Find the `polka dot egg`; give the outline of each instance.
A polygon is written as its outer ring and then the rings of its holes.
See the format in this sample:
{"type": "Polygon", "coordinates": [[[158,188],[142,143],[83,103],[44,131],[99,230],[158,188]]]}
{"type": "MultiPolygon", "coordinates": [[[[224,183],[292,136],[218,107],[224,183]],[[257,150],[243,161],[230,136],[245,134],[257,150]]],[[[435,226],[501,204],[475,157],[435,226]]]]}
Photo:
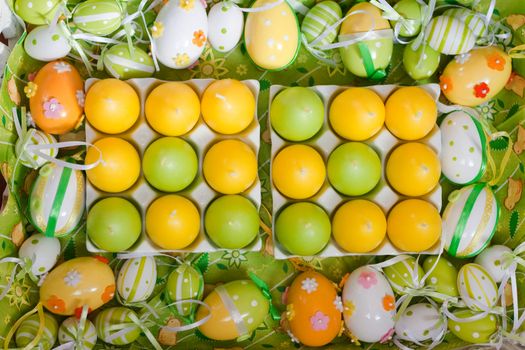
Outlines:
{"type": "Polygon", "coordinates": [[[95,327],[97,332],[98,338],[107,343],[114,345],[125,345],[130,344],[139,338],[141,331],[140,327],[134,324],[132,319],[138,319],[137,315],[130,309],[123,307],[113,307],[101,311],[97,316],[95,320],[95,327]],[[130,325],[123,329],[114,326],[120,325],[125,323],[130,325]]]}
{"type": "Polygon", "coordinates": [[[384,268],[383,270],[387,279],[395,292],[401,295],[406,294],[407,288],[414,289],[418,288],[424,273],[423,270],[414,257],[406,255],[400,255],[400,257],[404,257],[404,259],[390,266],[384,268]]]}
{"type": "Polygon", "coordinates": [[[220,2],[212,6],[208,14],[208,27],[209,25],[208,40],[214,49],[220,52],[227,52],[232,50],[239,42],[243,33],[244,17],[240,9],[234,3],[220,2]]]}
{"type": "MultiPolygon", "coordinates": [[[[189,299],[201,300],[203,295],[204,287],[204,280],[201,271],[191,265],[184,263],[179,266],[174,270],[169,275],[166,287],[166,293],[170,302],[174,302],[189,299]]],[[[173,306],[172,310],[176,311],[179,315],[186,316],[194,313],[195,305],[191,303],[180,303],[173,306]]]]}
{"type": "Polygon", "coordinates": [[[54,26],[44,25],[34,28],[26,37],[24,43],[24,48],[27,54],[36,60],[45,61],[47,62],[62,58],[68,55],[71,50],[69,43],[63,34],[59,26],[54,26]]]}
{"type": "Polygon", "coordinates": [[[498,290],[495,282],[486,270],[480,265],[473,263],[465,264],[459,271],[457,281],[459,293],[466,306],[475,311],[480,311],[487,308],[491,308],[496,305],[498,294],[498,290]]]}
{"type": "Polygon", "coordinates": [[[81,342],[77,344],[77,337],[79,334],[79,320],[75,317],[69,317],[62,322],[58,331],[58,339],[61,345],[62,344],[72,343],[77,345],[77,348],[80,348],[84,350],[91,350],[95,345],[97,341],[97,337],[96,328],[90,320],[86,320],[83,332],[81,336],[81,342]]]}
{"type": "Polygon", "coordinates": [[[14,3],[14,9],[17,14],[26,22],[35,25],[41,25],[48,24],[54,18],[56,14],[59,9],[59,5],[61,4],[61,0],[16,0],[14,3]]]}
{"type": "Polygon", "coordinates": [[[445,295],[442,297],[432,297],[436,301],[441,302],[448,297],[457,297],[459,294],[457,287],[457,278],[458,272],[455,266],[442,256],[441,256],[436,263],[437,256],[428,256],[423,263],[424,274],[429,273],[425,281],[426,286],[434,287],[435,291],[445,295]]]}
{"type": "MultiPolygon", "coordinates": [[[[35,169],[39,168],[47,162],[48,160],[40,156],[28,148],[29,146],[38,145],[51,145],[56,143],[56,139],[51,135],[39,130],[30,128],[23,138],[19,138],[16,143],[15,150],[21,164],[27,167],[35,169]]],[[[41,149],[38,151],[49,157],[54,158],[57,156],[58,152],[57,148],[41,149]]]]}
{"type": "Polygon", "coordinates": [[[155,257],[146,257],[133,258],[125,261],[120,270],[117,277],[117,290],[120,297],[124,303],[135,303],[147,300],[151,295],[155,287],[157,276],[155,257]]]}
{"type": "Polygon", "coordinates": [[[151,77],[155,71],[153,60],[145,51],[135,46],[133,48],[133,54],[131,53],[127,44],[118,44],[108,49],[103,55],[103,61],[106,71],[115,78],[125,80],[127,79],[151,77]]]}
{"type": "Polygon", "coordinates": [[[19,250],[19,257],[22,259],[28,258],[32,261],[31,272],[36,276],[41,275],[51,270],[57,262],[61,252],[60,241],[54,237],[47,237],[42,234],[34,234],[25,240],[19,250]]]}
{"type": "Polygon", "coordinates": [[[123,9],[117,0],[88,0],[77,5],[73,13],[73,22],[83,31],[93,34],[103,36],[110,34],[117,30],[121,25],[123,14],[123,9]]]}
{"type": "MultiPolygon", "coordinates": [[[[492,335],[496,332],[498,325],[497,319],[495,315],[490,314],[475,321],[464,321],[458,322],[451,319],[448,320],[448,327],[451,332],[460,339],[472,343],[488,343],[492,335]]],[[[454,316],[460,319],[469,318],[479,314],[476,312],[465,309],[453,311],[454,316]]]]}
{"type": "MultiPolygon", "coordinates": [[[[24,348],[34,340],[37,334],[40,324],[39,314],[33,314],[21,323],[19,328],[17,329],[15,337],[16,345],[20,348],[24,348]]],[[[44,328],[42,336],[37,343],[39,350],[48,350],[52,349],[57,339],[58,323],[52,315],[48,313],[44,313],[44,328]]]]}
{"type": "Polygon", "coordinates": [[[432,339],[435,339],[446,330],[447,325],[441,312],[434,306],[428,303],[421,303],[411,305],[401,314],[395,324],[395,331],[398,338],[404,340],[422,342],[432,339]]]}
{"type": "Polygon", "coordinates": [[[505,266],[505,254],[512,254],[512,250],[506,246],[502,245],[495,245],[485,249],[482,253],[477,256],[475,262],[480,265],[484,267],[487,272],[489,273],[496,283],[500,283],[503,279],[507,271],[507,266],[505,266]]]}

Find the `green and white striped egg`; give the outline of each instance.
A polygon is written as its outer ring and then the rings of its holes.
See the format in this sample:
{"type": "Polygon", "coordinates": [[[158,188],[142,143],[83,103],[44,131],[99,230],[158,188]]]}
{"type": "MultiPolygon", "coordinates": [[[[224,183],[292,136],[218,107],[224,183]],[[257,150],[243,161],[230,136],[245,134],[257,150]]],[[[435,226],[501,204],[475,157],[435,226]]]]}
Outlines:
{"type": "Polygon", "coordinates": [[[499,215],[499,205],[492,190],[485,184],[480,183],[472,185],[466,186],[454,193],[445,210],[442,217],[443,225],[442,236],[445,242],[445,250],[452,256],[466,258],[475,256],[481,252],[490,242],[495,232],[497,226],[499,215]]]}
{"type": "MultiPolygon", "coordinates": [[[[58,331],[58,340],[60,344],[64,344],[72,342],[76,342],[77,336],[79,332],[78,328],[79,324],[79,320],[75,317],[69,317],[63,321],[58,331]]],[[[90,320],[86,320],[82,336],[82,340],[80,344],[75,344],[77,345],[76,349],[91,350],[95,345],[97,341],[97,336],[96,329],[94,325],[90,320]]]]}
{"type": "MultiPolygon", "coordinates": [[[[190,299],[194,299],[201,300],[203,296],[204,286],[204,280],[201,272],[196,268],[186,263],[183,263],[170,273],[166,287],[167,298],[172,302],[190,299]]],[[[189,303],[180,303],[174,306],[174,308],[179,315],[186,316],[193,314],[196,305],[189,303]]]]}
{"type": "MultiPolygon", "coordinates": [[[[51,135],[39,130],[30,128],[24,138],[19,138],[15,147],[15,151],[20,160],[19,160],[21,164],[29,168],[37,169],[46,163],[48,161],[26,148],[30,145],[51,145],[56,143],[56,139],[51,135]]],[[[51,148],[49,149],[43,149],[39,151],[50,157],[55,158],[59,151],[55,148],[51,148]]]]}
{"type": "MultiPolygon", "coordinates": [[[[312,42],[318,37],[325,32],[325,30],[333,25],[342,18],[342,11],[338,3],[334,1],[328,0],[319,3],[309,10],[302,22],[301,28],[301,32],[308,43],[312,42]]],[[[322,40],[318,42],[315,46],[320,46],[332,43],[334,42],[339,31],[339,25],[330,31],[322,40]]]]}
{"type": "MultiPolygon", "coordinates": [[[[22,322],[16,332],[15,339],[17,347],[24,348],[36,337],[40,324],[39,314],[32,315],[22,322]]],[[[39,339],[37,348],[41,350],[48,350],[52,349],[57,339],[58,327],[58,323],[52,315],[46,312],[45,314],[45,319],[44,330],[41,338],[39,339]]]]}
{"type": "Polygon", "coordinates": [[[395,331],[398,338],[403,340],[412,341],[423,342],[431,339],[435,339],[446,330],[447,325],[444,321],[444,317],[438,309],[429,303],[420,303],[411,305],[400,315],[395,324],[395,331]]]}
{"type": "Polygon", "coordinates": [[[60,8],[59,5],[63,2],[59,0],[16,0],[14,3],[14,9],[16,14],[26,22],[35,25],[42,25],[50,23],[53,19],[60,8]]]}
{"type": "MultiPolygon", "coordinates": [[[[425,284],[434,288],[436,292],[452,297],[457,297],[459,294],[457,287],[457,280],[458,272],[455,266],[442,256],[439,259],[436,264],[437,256],[429,256],[423,263],[423,268],[426,274],[432,269],[425,281],[425,284]]],[[[436,301],[441,302],[445,299],[436,296],[432,298],[436,301]]]]}
{"type": "Polygon", "coordinates": [[[127,44],[117,44],[106,51],[103,56],[104,67],[109,74],[115,78],[125,80],[135,78],[143,78],[150,77],[154,74],[155,70],[153,59],[143,50],[135,46],[132,55],[127,44]]]}
{"type": "Polygon", "coordinates": [[[42,234],[33,234],[24,241],[19,250],[18,254],[21,259],[28,258],[32,261],[31,270],[34,276],[39,276],[51,270],[57,262],[61,252],[60,241],[55,237],[47,237],[42,234]]]}
{"type": "Polygon", "coordinates": [[[73,13],[73,21],[81,30],[92,34],[105,36],[114,32],[120,27],[123,17],[123,9],[117,0],[87,0],[87,1],[80,3],[75,9],[73,13]]]}
{"type": "Polygon", "coordinates": [[[496,305],[498,296],[498,289],[496,284],[490,275],[480,264],[470,263],[465,265],[459,270],[457,282],[459,293],[466,306],[475,311],[482,311],[482,308],[491,308],[496,305]]]}
{"type": "Polygon", "coordinates": [[[133,324],[132,318],[138,318],[132,310],[124,307],[113,307],[101,311],[97,316],[95,322],[95,327],[97,332],[98,338],[107,343],[114,345],[125,345],[130,344],[139,338],[141,331],[140,327],[134,323],[133,324]],[[122,329],[114,326],[125,324],[128,325],[122,329]]]}
{"type": "MultiPolygon", "coordinates": [[[[472,321],[464,321],[458,322],[451,319],[448,320],[448,327],[451,332],[461,340],[477,344],[489,342],[492,335],[496,332],[498,325],[497,319],[495,315],[490,314],[478,320],[472,321]]],[[[470,318],[479,313],[466,309],[461,309],[453,312],[454,316],[460,319],[470,318]]]]}
{"type": "Polygon", "coordinates": [[[426,29],[425,35],[426,41],[433,49],[441,53],[449,55],[455,55],[465,53],[473,49],[476,41],[476,37],[466,24],[455,17],[442,15],[443,16],[434,17],[429,24],[426,29]]]}
{"type": "Polygon", "coordinates": [[[122,266],[117,277],[117,290],[121,299],[126,303],[135,303],[147,300],[151,295],[155,287],[157,274],[155,258],[150,256],[145,256],[126,260],[122,266]]]}
{"type": "Polygon", "coordinates": [[[405,259],[382,269],[393,290],[400,295],[406,294],[405,288],[417,288],[424,274],[423,270],[414,257],[406,255],[402,255],[405,259]]]}
{"type": "Polygon", "coordinates": [[[477,12],[464,8],[453,8],[448,10],[443,13],[444,15],[453,17],[465,23],[469,28],[475,36],[477,38],[486,35],[487,29],[485,23],[485,17],[477,12]]]}
{"type": "Polygon", "coordinates": [[[440,60],[440,53],[436,51],[423,42],[417,49],[414,49],[414,42],[405,46],[403,56],[403,64],[406,71],[413,80],[421,80],[430,78],[438,69],[440,60]]]}

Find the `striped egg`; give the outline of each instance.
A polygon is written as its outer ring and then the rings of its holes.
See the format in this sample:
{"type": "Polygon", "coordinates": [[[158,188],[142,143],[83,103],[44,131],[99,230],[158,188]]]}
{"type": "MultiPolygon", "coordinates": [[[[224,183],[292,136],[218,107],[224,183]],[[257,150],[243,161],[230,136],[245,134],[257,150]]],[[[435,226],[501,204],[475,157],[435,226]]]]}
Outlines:
{"type": "Polygon", "coordinates": [[[464,8],[453,8],[444,12],[443,15],[450,16],[455,18],[466,24],[475,36],[477,38],[486,35],[487,29],[485,23],[485,16],[474,11],[464,8]]]}
{"type": "Polygon", "coordinates": [[[134,323],[132,319],[138,319],[137,315],[130,309],[123,307],[113,307],[101,311],[97,316],[95,320],[95,326],[98,338],[107,343],[114,345],[125,345],[130,344],[139,338],[141,331],[140,327],[134,323]],[[123,324],[128,324],[130,325],[124,328],[124,332],[122,328],[114,327],[123,324]]]}
{"type": "MultiPolygon", "coordinates": [[[[39,130],[31,128],[27,132],[23,138],[19,138],[16,143],[15,151],[20,160],[21,164],[27,167],[35,169],[39,168],[47,162],[47,160],[34,153],[33,151],[26,149],[30,145],[51,145],[56,143],[56,139],[51,135],[39,130]]],[[[42,153],[50,157],[55,158],[59,151],[55,148],[51,148],[39,150],[42,153]]]]}
{"type": "Polygon", "coordinates": [[[459,293],[466,306],[475,311],[482,311],[487,308],[491,308],[496,305],[498,294],[498,289],[493,279],[490,275],[480,264],[470,263],[461,267],[458,274],[457,282],[459,293]]]}
{"type": "Polygon", "coordinates": [[[34,227],[42,233],[49,235],[60,237],[69,234],[77,227],[81,220],[85,207],[84,195],[85,187],[85,182],[84,177],[81,171],[63,167],[53,163],[49,163],[40,169],[39,174],[32,187],[29,200],[29,205],[30,219],[34,227]]]}
{"type": "Polygon", "coordinates": [[[438,338],[446,329],[447,325],[444,321],[444,317],[436,307],[428,303],[420,303],[411,305],[400,315],[395,324],[395,331],[398,338],[404,340],[421,342],[438,338]]]}
{"type": "Polygon", "coordinates": [[[478,254],[488,245],[494,234],[496,229],[499,216],[499,205],[492,190],[484,184],[480,183],[479,184],[471,185],[464,187],[453,195],[453,200],[449,202],[442,216],[443,224],[443,238],[445,242],[445,250],[452,256],[464,258],[474,257],[478,254]]]}
{"type": "Polygon", "coordinates": [[[155,258],[150,256],[146,256],[142,257],[134,258],[125,261],[120,270],[117,277],[117,290],[121,299],[126,303],[135,303],[147,300],[151,295],[155,287],[157,276],[157,272],[155,258]]]}
{"type": "Polygon", "coordinates": [[[208,14],[208,40],[214,49],[220,52],[230,52],[239,42],[243,33],[244,19],[243,14],[239,7],[233,3],[219,2],[213,5],[208,14]]]}
{"type": "Polygon", "coordinates": [[[400,295],[406,294],[406,288],[410,288],[414,289],[419,287],[419,284],[424,274],[423,270],[414,257],[407,255],[400,255],[405,258],[405,259],[383,269],[384,274],[395,292],[400,295]]]}
{"type": "Polygon", "coordinates": [[[54,237],[47,237],[42,234],[33,234],[24,241],[19,250],[18,254],[21,259],[27,258],[31,260],[31,271],[34,276],[39,276],[51,270],[57,262],[61,252],[61,248],[60,241],[54,237]]]}
{"type": "MultiPolygon", "coordinates": [[[[194,299],[201,300],[203,295],[204,287],[204,281],[202,273],[196,268],[186,263],[183,263],[170,273],[166,287],[167,298],[172,302],[190,299],[194,299]]],[[[174,309],[179,315],[186,316],[193,314],[195,310],[195,304],[189,303],[180,303],[174,306],[174,309]]]]}
{"type": "MultiPolygon", "coordinates": [[[[79,333],[78,327],[79,325],[79,320],[75,317],[69,317],[62,322],[58,331],[58,340],[60,344],[64,344],[68,343],[75,342],[79,333]]],[[[86,321],[82,335],[81,342],[77,343],[77,349],[90,350],[94,347],[97,341],[97,337],[96,328],[90,320],[86,320],[86,321]]]]}
{"type": "Polygon", "coordinates": [[[120,27],[123,16],[123,9],[117,0],[88,0],[77,5],[73,13],[73,22],[83,31],[93,34],[105,36],[114,32],[120,27]]]}
{"type": "MultiPolygon", "coordinates": [[[[326,29],[332,26],[342,18],[342,11],[338,3],[334,1],[328,0],[319,3],[309,10],[302,22],[301,29],[301,33],[305,38],[307,43],[311,43],[322,34],[324,33],[326,29]]],[[[317,42],[315,46],[320,46],[332,43],[336,39],[339,29],[339,25],[330,31],[321,41],[317,42]]]]}
{"type": "MultiPolygon", "coordinates": [[[[40,326],[39,314],[34,314],[22,322],[16,332],[15,338],[16,344],[19,348],[24,348],[34,339],[40,326]]],[[[48,350],[52,349],[57,339],[58,323],[52,315],[44,312],[45,318],[44,330],[41,338],[39,339],[37,348],[41,350],[48,350]]]]}
{"type": "Polygon", "coordinates": [[[153,60],[145,51],[135,46],[133,48],[133,53],[130,53],[129,46],[126,44],[117,44],[106,51],[103,56],[104,67],[109,74],[115,78],[126,80],[126,79],[152,77],[155,71],[153,60]]]}
{"type": "Polygon", "coordinates": [[[455,55],[465,53],[471,50],[475,46],[476,37],[465,23],[454,17],[442,15],[443,16],[434,17],[426,28],[425,37],[428,45],[438,52],[449,55],[455,55]]]}

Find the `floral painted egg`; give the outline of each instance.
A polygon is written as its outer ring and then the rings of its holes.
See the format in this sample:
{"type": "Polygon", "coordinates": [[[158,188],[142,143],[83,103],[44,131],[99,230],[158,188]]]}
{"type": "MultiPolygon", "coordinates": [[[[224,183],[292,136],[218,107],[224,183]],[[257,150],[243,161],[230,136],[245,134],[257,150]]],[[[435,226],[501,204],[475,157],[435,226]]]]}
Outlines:
{"type": "Polygon", "coordinates": [[[43,131],[50,134],[64,134],[72,130],[78,126],[82,120],[84,96],[83,81],[76,68],[72,65],[64,61],[52,61],[39,70],[33,82],[36,86],[36,91],[30,99],[30,107],[31,115],[37,126],[43,131]]]}
{"type": "Polygon", "coordinates": [[[71,50],[71,46],[63,34],[61,28],[57,25],[52,26],[46,25],[45,25],[34,28],[26,37],[24,43],[24,49],[28,55],[37,60],[48,62],[62,58],[68,55],[71,50]]]}
{"type": "MultiPolygon", "coordinates": [[[[287,1],[283,1],[278,5],[266,11],[248,13],[245,25],[244,39],[247,52],[254,63],[262,69],[271,70],[281,70],[293,63],[298,53],[300,47],[299,28],[297,17],[287,1]]],[[[278,0],[256,0],[251,7],[253,9],[264,6],[268,6],[278,0]]]]}
{"type": "Polygon", "coordinates": [[[207,39],[208,31],[208,24],[206,12],[202,2],[198,0],[174,0],[166,3],[161,9],[157,17],[151,30],[153,39],[153,47],[160,62],[170,68],[181,69],[187,68],[196,62],[204,50],[207,39]]]}
{"type": "Polygon", "coordinates": [[[342,12],[341,8],[337,2],[331,0],[319,2],[313,8],[309,10],[302,22],[301,27],[301,33],[308,44],[316,42],[311,46],[316,47],[326,45],[334,42],[337,37],[339,26],[334,27],[322,40],[316,41],[319,36],[324,34],[327,29],[331,27],[342,18],[342,12]]]}
{"type": "Polygon", "coordinates": [[[83,331],[81,335],[81,340],[82,341],[78,342],[79,328],[79,320],[75,317],[69,317],[63,321],[59,328],[58,333],[58,340],[60,344],[66,344],[68,343],[77,344],[77,348],[80,348],[84,350],[91,350],[95,345],[97,341],[97,334],[96,329],[94,325],[90,320],[86,320],[83,331]]]}
{"type": "Polygon", "coordinates": [[[35,25],[43,25],[47,24],[52,21],[56,14],[59,9],[62,2],[59,0],[16,0],[14,3],[14,9],[17,15],[21,18],[26,22],[35,25]]]}
{"type": "Polygon", "coordinates": [[[405,258],[405,259],[383,269],[384,274],[395,292],[400,295],[406,294],[406,288],[417,289],[424,274],[423,270],[414,257],[406,255],[400,255],[405,258]]]}
{"type": "MultiPolygon", "coordinates": [[[[437,256],[428,256],[423,263],[423,267],[425,274],[429,272],[432,269],[425,281],[426,286],[430,286],[434,288],[436,292],[443,294],[450,297],[457,297],[459,294],[457,287],[457,280],[458,272],[455,266],[442,256],[441,256],[436,263],[437,256]]],[[[436,297],[432,298],[438,302],[442,302],[444,298],[436,297]]]]}
{"type": "Polygon", "coordinates": [[[419,303],[408,306],[405,310],[399,317],[395,324],[395,332],[397,337],[402,340],[422,342],[437,338],[446,331],[447,326],[444,317],[436,307],[428,303],[419,303]]]}
{"type": "Polygon", "coordinates": [[[362,266],[351,273],[345,283],[342,294],[344,309],[343,315],[346,326],[352,335],[361,341],[368,342],[385,342],[389,340],[393,334],[394,330],[394,319],[396,311],[394,294],[386,278],[377,270],[369,266],[362,266]]]}
{"type": "Polygon", "coordinates": [[[98,338],[107,343],[114,345],[125,345],[130,344],[139,338],[141,331],[140,327],[133,322],[134,319],[138,320],[137,315],[130,309],[123,307],[113,307],[101,311],[97,316],[95,320],[95,326],[98,338]],[[122,328],[114,327],[123,324],[128,324],[128,327],[122,328]]]}
{"type": "Polygon", "coordinates": [[[459,293],[466,306],[475,311],[481,311],[487,308],[491,308],[495,306],[498,298],[498,289],[495,282],[486,270],[480,265],[474,263],[470,263],[461,267],[458,274],[457,282],[459,293]]]}
{"type": "MultiPolygon", "coordinates": [[[[199,331],[208,338],[215,340],[239,340],[247,339],[251,334],[264,320],[268,313],[270,305],[268,299],[266,299],[259,288],[252,281],[246,280],[237,280],[217,286],[203,301],[211,308],[211,316],[209,320],[199,327],[199,331]]],[[[207,316],[209,312],[207,308],[201,306],[197,309],[196,320],[198,321],[207,316]]]]}
{"type": "Polygon", "coordinates": [[[120,4],[117,0],[88,0],[78,4],[73,13],[73,22],[83,31],[93,34],[103,36],[110,34],[117,30],[121,25],[123,17],[123,10],[120,4]]]}
{"type": "Polygon", "coordinates": [[[85,192],[85,182],[83,174],[80,170],[75,170],[57,165],[54,163],[48,163],[39,170],[39,175],[33,183],[29,199],[29,206],[30,220],[35,228],[48,236],[55,236],[59,237],[64,236],[70,233],[77,227],[81,220],[84,212],[85,206],[84,194],[85,192]]]}
{"type": "Polygon", "coordinates": [[[20,247],[18,254],[21,259],[29,258],[32,262],[31,271],[35,276],[41,275],[51,270],[57,262],[61,252],[60,241],[54,237],[47,237],[42,234],[33,234],[32,236],[28,237],[20,247]]]}
{"type": "Polygon", "coordinates": [[[116,44],[103,53],[103,59],[104,67],[109,74],[115,78],[125,80],[135,78],[142,78],[151,77],[155,71],[153,60],[145,51],[135,46],[133,48],[133,54],[131,53],[127,44],[116,44]]]}
{"type": "Polygon", "coordinates": [[[485,15],[476,12],[465,8],[461,8],[452,8],[447,10],[442,14],[453,17],[459,20],[467,25],[477,39],[485,35],[487,30],[485,23],[486,19],[485,15]]]}
{"type": "Polygon", "coordinates": [[[425,33],[425,38],[428,45],[438,52],[449,55],[455,55],[469,52],[475,46],[476,37],[465,23],[454,17],[450,16],[442,15],[433,18],[427,26],[425,33]]]}
{"type": "MultiPolygon", "coordinates": [[[[51,145],[56,143],[56,139],[51,135],[37,129],[31,128],[27,132],[24,137],[18,139],[15,146],[15,151],[20,160],[20,163],[25,166],[30,168],[37,169],[44,165],[48,160],[43,158],[28,148],[28,146],[37,145],[51,145]]],[[[42,153],[50,157],[54,158],[57,156],[58,152],[57,148],[51,148],[47,149],[38,150],[42,153]]]]}
{"type": "MultiPolygon", "coordinates": [[[[448,327],[451,332],[461,340],[477,344],[489,342],[491,337],[496,331],[498,327],[498,322],[495,315],[490,314],[478,320],[463,322],[458,322],[451,319],[448,320],[448,327]]],[[[469,318],[474,316],[478,313],[467,309],[461,309],[453,312],[454,316],[461,319],[464,318],[469,318]]]]}
{"type": "MultiPolygon", "coordinates": [[[[169,301],[173,302],[190,299],[201,300],[203,296],[204,286],[204,280],[201,271],[187,263],[183,263],[170,273],[166,286],[166,293],[169,301]]],[[[179,314],[179,315],[186,316],[193,314],[195,310],[196,305],[191,303],[180,303],[171,308],[179,314]]]]}
{"type": "Polygon", "coordinates": [[[485,172],[487,160],[486,147],[487,149],[487,138],[481,124],[477,119],[466,112],[460,110],[449,114],[442,121],[440,127],[441,132],[442,152],[441,156],[442,172],[447,179],[453,183],[461,185],[465,185],[478,182],[485,172]]]}
{"type": "Polygon", "coordinates": [[[466,258],[475,256],[481,252],[490,242],[495,232],[499,216],[499,205],[492,190],[484,184],[480,183],[479,184],[471,185],[464,187],[453,194],[452,200],[448,203],[442,216],[443,226],[443,238],[445,242],[445,250],[452,256],[466,258]]]}
{"type": "Polygon", "coordinates": [[[483,267],[490,275],[496,283],[500,283],[504,278],[508,268],[505,264],[505,254],[512,254],[512,250],[506,246],[502,245],[495,245],[485,249],[476,257],[475,262],[483,267]]]}
{"type": "Polygon", "coordinates": [[[313,347],[323,346],[329,343],[339,334],[342,322],[341,315],[343,308],[341,297],[338,296],[334,284],[318,272],[310,271],[303,273],[296,277],[286,293],[286,317],[290,334],[301,343],[306,346],[313,347]]]}
{"type": "MultiPolygon", "coordinates": [[[[17,347],[24,348],[34,340],[38,332],[40,324],[39,314],[32,315],[22,322],[16,332],[15,339],[17,347]]],[[[57,338],[58,328],[58,324],[55,318],[50,313],[44,313],[44,328],[43,333],[37,344],[37,348],[41,350],[49,350],[53,348],[57,338]]]]}
{"type": "Polygon", "coordinates": [[[239,42],[243,33],[244,21],[244,17],[242,12],[235,3],[219,2],[212,6],[208,14],[208,40],[214,49],[220,52],[230,52],[239,42]]]}
{"type": "Polygon", "coordinates": [[[440,78],[440,82],[441,88],[446,98],[453,103],[468,106],[477,106],[491,99],[503,89],[510,77],[512,69],[511,59],[509,55],[497,47],[492,46],[490,47],[476,48],[469,52],[455,57],[455,59],[450,61],[444,70],[440,78]]]}
{"type": "Polygon", "coordinates": [[[436,72],[439,66],[440,58],[440,53],[436,51],[426,44],[421,44],[416,50],[414,47],[413,43],[405,46],[403,57],[403,64],[406,71],[413,80],[421,80],[429,78],[436,72]]]}
{"type": "Polygon", "coordinates": [[[115,280],[113,272],[106,262],[100,261],[104,258],[92,257],[79,257],[67,261],[58,266],[49,273],[43,283],[40,290],[40,300],[48,310],[56,314],[69,316],[74,314],[80,310],[86,305],[93,311],[108,302],[113,298],[115,291],[115,280]]]}
{"type": "Polygon", "coordinates": [[[147,300],[151,295],[156,285],[157,273],[155,258],[150,256],[145,256],[126,260],[120,269],[117,278],[117,290],[121,299],[126,303],[135,303],[147,300]]]}

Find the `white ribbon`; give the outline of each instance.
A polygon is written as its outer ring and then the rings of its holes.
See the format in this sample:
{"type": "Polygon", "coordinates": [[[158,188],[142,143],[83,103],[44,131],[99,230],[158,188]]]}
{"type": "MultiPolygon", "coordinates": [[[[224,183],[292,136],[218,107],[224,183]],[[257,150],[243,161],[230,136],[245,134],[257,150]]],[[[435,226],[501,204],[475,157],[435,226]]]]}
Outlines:
{"type": "MultiPolygon", "coordinates": [[[[525,242],[523,242],[514,249],[512,253],[503,253],[503,262],[505,270],[505,273],[500,285],[500,289],[504,288],[501,296],[500,295],[502,306],[505,310],[506,306],[506,299],[504,293],[504,289],[508,282],[510,281],[513,305],[512,303],[513,311],[513,321],[511,333],[515,334],[520,328],[525,321],[525,311],[520,316],[519,312],[517,283],[516,278],[516,272],[518,265],[525,266],[525,261],[522,257],[518,256],[525,251],[525,242]]],[[[505,319],[504,327],[505,331],[507,328],[505,319]]]]}
{"type": "Polygon", "coordinates": [[[86,325],[89,308],[87,305],[83,305],[79,321],[77,326],[76,333],[74,336],[74,340],[64,343],[57,347],[53,348],[53,350],[71,350],[75,349],[78,350],[84,349],[83,339],[86,325]]]}

